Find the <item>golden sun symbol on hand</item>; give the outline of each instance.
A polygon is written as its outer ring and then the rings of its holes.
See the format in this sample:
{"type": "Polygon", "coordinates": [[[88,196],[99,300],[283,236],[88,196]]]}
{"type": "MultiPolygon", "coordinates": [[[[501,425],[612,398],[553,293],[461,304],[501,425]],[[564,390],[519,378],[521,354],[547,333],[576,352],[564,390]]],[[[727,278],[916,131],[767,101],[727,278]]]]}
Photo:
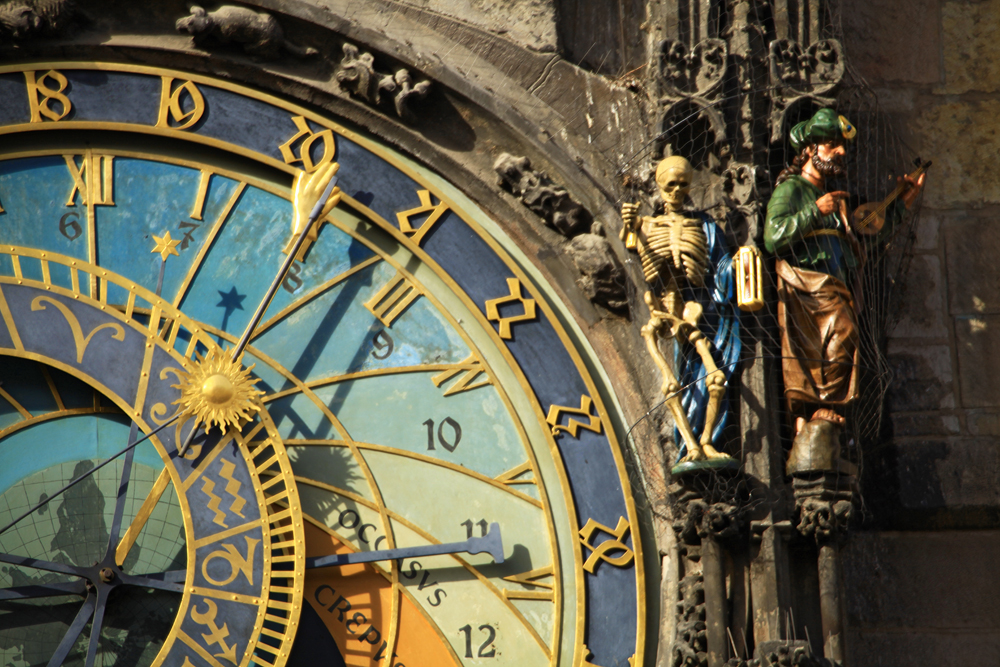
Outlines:
{"type": "Polygon", "coordinates": [[[173,403],[179,404],[185,413],[193,417],[196,424],[203,424],[207,431],[215,423],[223,432],[231,426],[239,427],[251,419],[260,408],[257,398],[265,394],[253,386],[259,380],[249,377],[254,365],[244,369],[240,360],[230,360],[224,351],[213,349],[205,356],[198,354],[191,370],[173,387],[180,390],[182,396],[173,403]]]}

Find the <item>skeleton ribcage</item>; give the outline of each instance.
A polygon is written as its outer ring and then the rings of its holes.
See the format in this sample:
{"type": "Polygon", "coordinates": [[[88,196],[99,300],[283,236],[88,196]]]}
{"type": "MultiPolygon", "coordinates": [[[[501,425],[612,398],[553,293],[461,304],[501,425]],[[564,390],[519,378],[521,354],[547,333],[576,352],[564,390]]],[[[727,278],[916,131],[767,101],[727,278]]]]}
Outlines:
{"type": "Polygon", "coordinates": [[[702,286],[707,268],[707,240],[699,220],[663,216],[656,219],[647,232],[647,244],[639,244],[639,253],[645,279],[651,285],[656,285],[661,281],[668,284],[672,278],[679,286],[688,283],[696,287],[702,286]]]}

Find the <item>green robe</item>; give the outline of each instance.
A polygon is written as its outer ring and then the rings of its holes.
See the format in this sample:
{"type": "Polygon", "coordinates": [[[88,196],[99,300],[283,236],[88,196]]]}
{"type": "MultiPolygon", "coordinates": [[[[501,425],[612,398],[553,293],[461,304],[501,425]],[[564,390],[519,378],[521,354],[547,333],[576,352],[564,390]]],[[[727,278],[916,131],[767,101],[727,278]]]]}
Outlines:
{"type": "MultiPolygon", "coordinates": [[[[860,262],[849,242],[839,236],[825,235],[806,237],[808,233],[822,229],[845,231],[837,214],[821,215],[815,201],[827,193],[801,176],[797,175],[789,178],[776,187],[768,204],[764,238],[766,250],[796,266],[831,275],[848,284],[848,275],[857,269],[860,262]]],[[[887,222],[876,236],[861,237],[871,242],[880,243],[890,236],[895,225],[902,216],[903,204],[898,198],[887,210],[887,222]]]]}

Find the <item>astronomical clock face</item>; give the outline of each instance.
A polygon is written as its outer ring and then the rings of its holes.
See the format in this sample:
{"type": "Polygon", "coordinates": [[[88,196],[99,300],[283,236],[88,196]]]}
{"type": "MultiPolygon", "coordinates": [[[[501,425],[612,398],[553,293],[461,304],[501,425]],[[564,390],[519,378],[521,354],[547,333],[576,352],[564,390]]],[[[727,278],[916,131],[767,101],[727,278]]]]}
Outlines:
{"type": "Polygon", "coordinates": [[[0,650],[5,665],[101,664],[212,667],[259,665],[518,665],[642,665],[646,624],[639,526],[611,413],[552,300],[506,251],[491,220],[441,178],[333,121],[264,94],[181,72],[50,62],[0,70],[0,526],[0,650]],[[336,161],[342,198],[281,275],[293,235],[292,178],[336,161]],[[243,410],[225,428],[193,426],[234,406],[243,410]],[[245,333],[249,341],[238,364],[227,361],[245,333]]]}

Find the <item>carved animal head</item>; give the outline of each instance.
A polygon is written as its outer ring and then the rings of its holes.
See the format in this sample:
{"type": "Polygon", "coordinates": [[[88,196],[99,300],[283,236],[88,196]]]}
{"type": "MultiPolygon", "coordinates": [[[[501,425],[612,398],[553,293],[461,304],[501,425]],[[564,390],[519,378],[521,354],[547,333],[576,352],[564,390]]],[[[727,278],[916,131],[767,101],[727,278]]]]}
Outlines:
{"type": "Polygon", "coordinates": [[[0,7],[0,32],[7,34],[15,40],[26,39],[41,28],[41,20],[37,13],[30,7],[26,5],[13,4],[0,7]]]}
{"type": "Polygon", "coordinates": [[[175,25],[176,29],[181,32],[187,32],[188,34],[195,35],[210,31],[213,27],[213,21],[202,7],[195,5],[190,5],[191,14],[178,20],[175,25]]]}
{"type": "Polygon", "coordinates": [[[655,180],[660,190],[666,207],[671,211],[677,211],[681,210],[690,190],[693,177],[693,168],[689,161],[680,156],[672,156],[661,161],[656,169],[655,180]]]}

